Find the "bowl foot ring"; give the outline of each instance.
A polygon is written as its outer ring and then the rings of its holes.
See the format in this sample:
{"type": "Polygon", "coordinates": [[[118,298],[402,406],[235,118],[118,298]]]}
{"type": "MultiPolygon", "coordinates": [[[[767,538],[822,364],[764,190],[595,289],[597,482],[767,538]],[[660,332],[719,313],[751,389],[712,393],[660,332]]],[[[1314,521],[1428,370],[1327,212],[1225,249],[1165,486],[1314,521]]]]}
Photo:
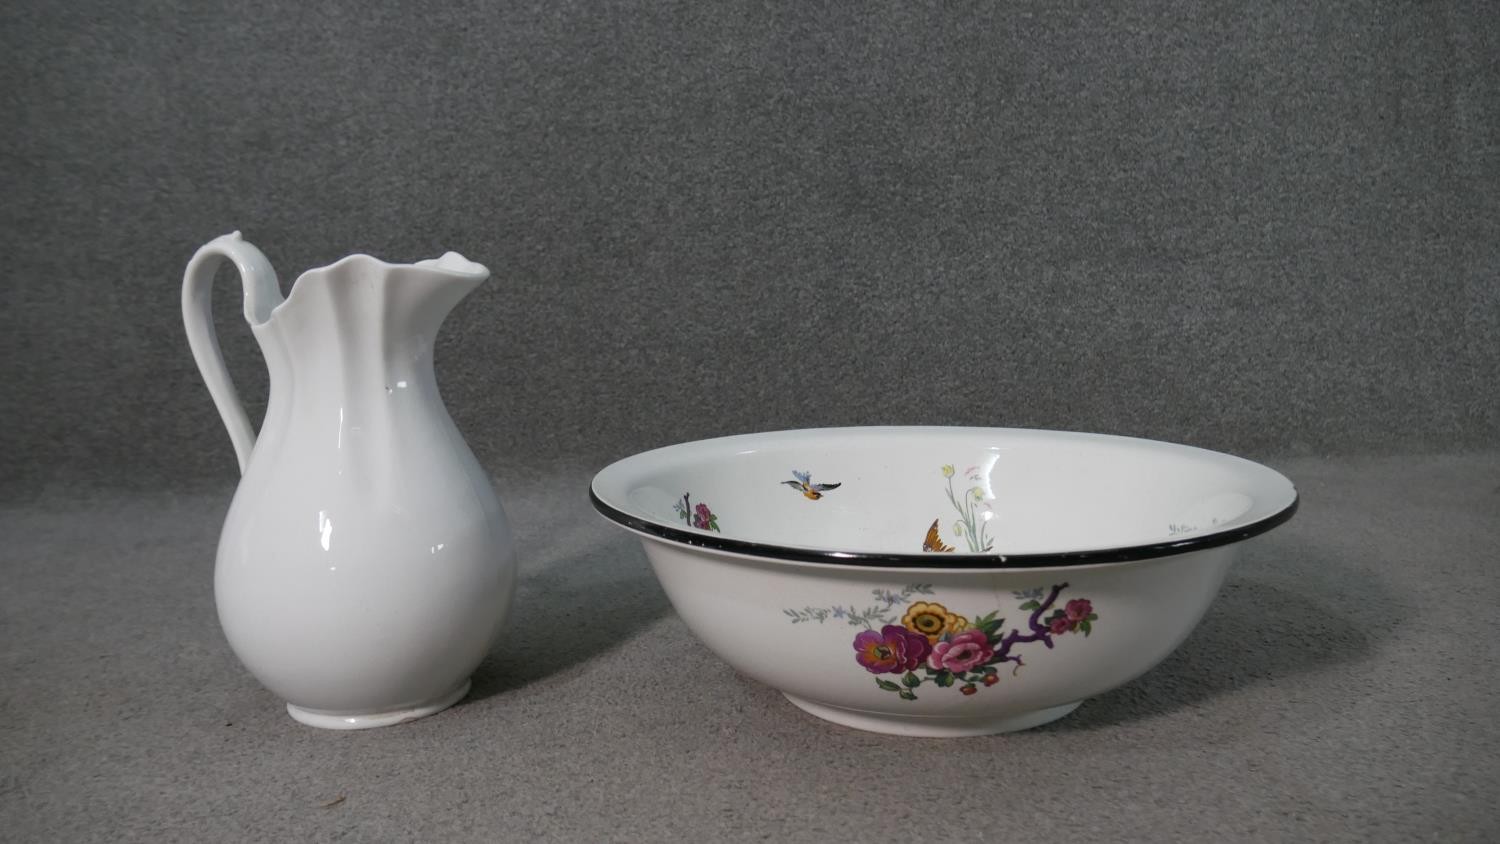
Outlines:
{"type": "Polygon", "coordinates": [[[1083,701],[1078,701],[1024,713],[999,717],[945,717],[901,716],[839,707],[815,702],[784,693],[785,697],[797,707],[814,716],[851,728],[887,734],[923,737],[947,738],[986,735],[1023,730],[1039,726],[1064,717],[1076,709],[1083,701]]]}
{"type": "Polygon", "coordinates": [[[325,729],[354,730],[390,726],[434,714],[451,706],[469,693],[471,682],[466,678],[457,687],[427,703],[395,710],[368,713],[323,711],[305,708],[288,703],[286,708],[291,717],[303,724],[325,729]]]}

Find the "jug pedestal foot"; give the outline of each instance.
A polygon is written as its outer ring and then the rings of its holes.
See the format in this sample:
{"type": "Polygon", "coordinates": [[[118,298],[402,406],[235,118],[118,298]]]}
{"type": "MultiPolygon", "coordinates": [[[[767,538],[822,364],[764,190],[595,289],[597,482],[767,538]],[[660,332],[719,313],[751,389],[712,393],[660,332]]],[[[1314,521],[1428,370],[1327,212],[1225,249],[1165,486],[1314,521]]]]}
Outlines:
{"type": "Polygon", "coordinates": [[[374,728],[388,726],[432,715],[449,707],[464,697],[469,692],[471,684],[470,679],[466,679],[450,692],[435,699],[431,702],[408,708],[381,712],[366,713],[321,711],[299,707],[289,703],[286,708],[291,717],[304,724],[318,728],[346,730],[374,728]]]}

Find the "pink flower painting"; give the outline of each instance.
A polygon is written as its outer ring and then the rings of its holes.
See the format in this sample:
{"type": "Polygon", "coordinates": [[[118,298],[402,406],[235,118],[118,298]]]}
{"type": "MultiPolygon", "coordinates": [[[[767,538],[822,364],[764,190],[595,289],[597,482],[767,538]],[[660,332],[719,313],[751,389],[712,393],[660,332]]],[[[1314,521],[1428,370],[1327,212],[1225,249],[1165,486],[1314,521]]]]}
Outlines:
{"type": "Polygon", "coordinates": [[[1099,617],[1090,599],[1074,598],[1058,608],[1057,601],[1069,584],[1062,583],[1045,590],[1041,588],[1015,593],[1021,613],[1025,614],[1024,626],[1007,627],[996,611],[971,617],[940,602],[930,584],[910,584],[899,590],[874,589],[878,602],[862,610],[853,605],[782,610],[793,623],[835,621],[866,628],[855,635],[852,646],[857,664],[872,675],[879,689],[897,694],[902,700],[916,700],[924,686],[956,691],[967,698],[999,684],[1001,667],[1008,663],[1013,676],[1025,665],[1017,649],[1037,642],[1052,650],[1058,637],[1079,632],[1086,638],[1099,617]]]}

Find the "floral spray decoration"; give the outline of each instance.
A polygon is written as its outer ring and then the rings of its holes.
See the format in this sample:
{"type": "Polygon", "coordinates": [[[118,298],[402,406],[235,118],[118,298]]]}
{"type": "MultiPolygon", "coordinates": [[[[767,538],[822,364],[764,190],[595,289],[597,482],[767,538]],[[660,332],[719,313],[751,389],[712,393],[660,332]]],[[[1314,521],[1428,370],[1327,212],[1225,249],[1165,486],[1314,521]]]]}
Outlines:
{"type": "MultiPolygon", "coordinates": [[[[990,503],[986,503],[984,489],[979,484],[983,480],[978,466],[971,466],[964,471],[963,477],[974,485],[961,489],[955,489],[955,479],[958,474],[953,464],[941,466],[941,472],[948,482],[946,491],[947,497],[959,517],[951,525],[952,532],[963,539],[972,553],[985,553],[993,550],[993,542],[988,535],[988,520],[992,515],[990,503]]],[[[928,530],[923,545],[923,551],[950,552],[956,550],[942,541],[939,530],[940,516],[928,530]]]]}
{"type": "Polygon", "coordinates": [[[997,618],[998,610],[973,618],[952,612],[941,603],[924,599],[935,594],[930,584],[909,584],[899,592],[873,589],[875,603],[865,608],[836,606],[783,610],[793,623],[838,620],[866,628],[855,635],[852,645],[856,663],[874,676],[877,687],[907,700],[916,700],[919,688],[929,683],[938,688],[956,687],[966,697],[1000,682],[1002,665],[1010,664],[1013,677],[1024,664],[1018,648],[1036,643],[1053,649],[1056,638],[1077,632],[1088,638],[1098,617],[1089,598],[1074,598],[1057,608],[1056,603],[1068,584],[1012,593],[1026,617],[1025,626],[1006,629],[1005,618],[997,618]]]}
{"type": "Polygon", "coordinates": [[[673,503],[674,510],[680,519],[694,527],[703,530],[720,531],[716,516],[707,505],[701,502],[695,505],[691,503],[689,494],[685,492],[680,500],[673,503]]]}

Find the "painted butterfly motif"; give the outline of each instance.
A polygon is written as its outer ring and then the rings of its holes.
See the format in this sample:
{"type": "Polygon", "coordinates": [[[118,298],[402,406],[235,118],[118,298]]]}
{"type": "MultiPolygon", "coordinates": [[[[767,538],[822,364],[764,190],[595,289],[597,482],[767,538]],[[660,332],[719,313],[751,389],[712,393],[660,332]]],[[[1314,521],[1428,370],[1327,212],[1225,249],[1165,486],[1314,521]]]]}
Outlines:
{"type": "Polygon", "coordinates": [[[815,484],[811,482],[810,472],[803,472],[792,470],[793,480],[779,482],[798,491],[805,497],[811,500],[817,500],[823,497],[823,493],[840,487],[842,483],[822,484],[815,484]]]}
{"type": "Polygon", "coordinates": [[[926,534],[922,548],[923,552],[951,552],[956,551],[954,547],[946,545],[942,542],[939,532],[939,519],[935,519],[926,534]]]}

